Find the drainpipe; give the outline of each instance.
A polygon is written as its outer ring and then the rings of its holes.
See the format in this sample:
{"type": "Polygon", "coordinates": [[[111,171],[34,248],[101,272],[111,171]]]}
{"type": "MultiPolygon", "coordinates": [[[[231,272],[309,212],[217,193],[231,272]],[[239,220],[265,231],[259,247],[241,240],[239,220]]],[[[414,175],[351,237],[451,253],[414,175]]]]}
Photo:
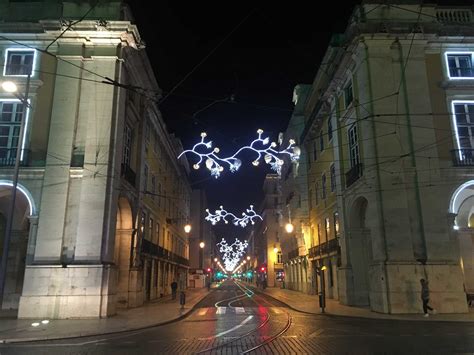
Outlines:
{"type": "Polygon", "coordinates": [[[381,181],[380,170],[378,167],[379,161],[378,146],[376,136],[376,132],[375,123],[372,115],[373,115],[375,111],[373,101],[373,92],[371,74],[369,59],[368,47],[363,39],[361,41],[364,47],[366,68],[367,72],[367,77],[369,97],[370,113],[371,117],[370,118],[372,135],[374,139],[374,152],[376,168],[377,191],[376,192],[377,201],[380,207],[379,212],[379,216],[380,230],[383,241],[384,253],[383,268],[384,270],[385,284],[387,292],[387,303],[388,313],[391,313],[390,286],[388,280],[388,274],[386,266],[388,259],[388,250],[385,225],[383,195],[381,189],[381,181]]]}
{"type": "Polygon", "coordinates": [[[419,258],[421,258],[421,262],[425,265],[427,258],[426,238],[423,227],[424,225],[421,207],[421,201],[419,185],[414,147],[410,113],[405,73],[406,66],[403,65],[403,53],[401,45],[398,38],[394,41],[398,48],[401,72],[401,86],[403,90],[403,94],[406,120],[407,124],[409,145],[411,161],[411,166],[414,171],[413,177],[413,181],[415,188],[415,195],[416,199],[419,234],[421,238],[422,246],[422,253],[419,258]]]}

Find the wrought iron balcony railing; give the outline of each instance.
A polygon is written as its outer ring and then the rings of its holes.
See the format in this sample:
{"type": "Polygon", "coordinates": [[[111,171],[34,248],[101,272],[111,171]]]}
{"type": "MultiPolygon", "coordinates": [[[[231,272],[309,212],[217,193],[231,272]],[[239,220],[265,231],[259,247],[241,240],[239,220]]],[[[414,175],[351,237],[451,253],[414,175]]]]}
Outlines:
{"type": "Polygon", "coordinates": [[[327,242],[324,242],[316,246],[310,248],[308,252],[310,258],[314,258],[319,256],[328,254],[339,251],[339,244],[337,239],[332,239],[327,242]]]}
{"type": "MultiPolygon", "coordinates": [[[[16,155],[17,149],[15,148],[0,148],[0,167],[12,167],[15,165],[16,155]]],[[[26,149],[23,149],[22,153],[23,157],[21,158],[23,158],[20,162],[20,166],[28,166],[29,164],[30,151],[26,149]]]]}
{"type": "Polygon", "coordinates": [[[454,166],[459,167],[474,166],[474,149],[458,149],[454,150],[451,150],[452,157],[453,163],[454,166]]]}
{"type": "Polygon", "coordinates": [[[150,240],[143,239],[141,245],[141,252],[146,254],[167,260],[171,261],[184,266],[189,266],[189,260],[170,251],[165,249],[162,247],[149,241],[150,240]]]}
{"type": "Polygon", "coordinates": [[[358,180],[363,174],[362,163],[359,163],[354,166],[345,174],[346,180],[346,187],[348,187],[350,186],[358,180]]]}

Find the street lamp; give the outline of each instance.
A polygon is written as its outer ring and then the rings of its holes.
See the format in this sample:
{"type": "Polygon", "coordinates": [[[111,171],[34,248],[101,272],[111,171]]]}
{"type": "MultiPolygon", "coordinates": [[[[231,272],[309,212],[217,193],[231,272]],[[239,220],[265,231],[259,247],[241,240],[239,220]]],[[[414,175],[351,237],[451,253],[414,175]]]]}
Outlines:
{"type": "Polygon", "coordinates": [[[205,246],[205,244],[202,240],[199,244],[200,249],[199,258],[199,262],[200,268],[202,271],[203,267],[203,250],[205,246]]]}
{"type": "Polygon", "coordinates": [[[294,229],[294,227],[292,223],[288,223],[285,225],[285,229],[287,233],[292,233],[294,229]]]}
{"type": "Polygon", "coordinates": [[[185,225],[184,228],[185,233],[188,234],[190,233],[192,228],[190,224],[189,223],[185,225]]]}
{"type": "Polygon", "coordinates": [[[249,261],[251,259],[250,256],[247,256],[246,260],[247,259],[249,261]]]}
{"type": "Polygon", "coordinates": [[[22,151],[26,122],[27,106],[29,106],[28,100],[31,74],[27,74],[27,78],[25,94],[23,97],[17,94],[17,86],[14,82],[8,81],[2,83],[2,89],[15,95],[22,104],[22,112],[18,142],[16,149],[16,154],[13,177],[13,182],[10,203],[8,217],[6,225],[5,234],[2,257],[0,268],[0,309],[3,303],[3,298],[6,276],[8,255],[11,237],[15,204],[19,173],[20,161],[22,155],[22,151]]]}

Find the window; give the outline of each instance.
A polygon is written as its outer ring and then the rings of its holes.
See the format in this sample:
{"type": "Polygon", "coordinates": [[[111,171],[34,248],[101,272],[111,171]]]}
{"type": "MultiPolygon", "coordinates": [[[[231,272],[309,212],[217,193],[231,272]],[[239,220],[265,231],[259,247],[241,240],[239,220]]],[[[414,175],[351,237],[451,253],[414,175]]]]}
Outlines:
{"type": "Polygon", "coordinates": [[[156,179],[155,175],[152,175],[151,180],[151,184],[152,194],[151,196],[153,200],[155,198],[156,190],[156,179]]]}
{"type": "Polygon", "coordinates": [[[146,226],[146,214],[143,210],[141,213],[140,225],[140,229],[142,236],[144,236],[146,232],[145,228],[146,226]]]}
{"type": "Polygon", "coordinates": [[[349,107],[353,100],[353,94],[352,81],[350,81],[344,90],[344,98],[345,108],[349,107]]]}
{"type": "Polygon", "coordinates": [[[132,141],[132,130],[130,126],[126,125],[125,124],[124,132],[124,136],[123,157],[123,164],[126,166],[130,166],[131,157],[132,141]]]}
{"type": "Polygon", "coordinates": [[[348,132],[349,148],[350,164],[352,168],[356,166],[360,163],[359,153],[358,140],[357,131],[357,127],[354,123],[354,125],[352,125],[348,132]]]}
{"type": "Polygon", "coordinates": [[[333,136],[332,121],[332,117],[329,117],[328,120],[327,125],[328,131],[327,135],[328,133],[328,141],[331,141],[333,136]]]}
{"type": "Polygon", "coordinates": [[[451,54],[447,53],[446,58],[448,70],[448,74],[449,78],[474,78],[473,59],[473,53],[453,53],[451,54]]]}
{"type": "Polygon", "coordinates": [[[454,101],[452,105],[455,118],[456,133],[457,139],[458,149],[474,149],[474,102],[458,102],[454,101]]]}
{"type": "Polygon", "coordinates": [[[311,210],[313,209],[312,202],[312,194],[313,194],[312,190],[309,190],[309,209],[311,210]]]}
{"type": "Polygon", "coordinates": [[[325,241],[327,242],[329,238],[330,232],[330,221],[329,217],[326,217],[325,220],[325,235],[326,239],[325,241]]]}
{"type": "Polygon", "coordinates": [[[154,223],[153,217],[152,219],[150,216],[149,221],[148,230],[146,234],[149,238],[147,239],[152,239],[154,223]]]}
{"type": "Polygon", "coordinates": [[[333,273],[332,263],[330,259],[328,261],[328,267],[329,283],[329,287],[333,287],[334,286],[333,273]]]}
{"type": "Polygon", "coordinates": [[[8,49],[6,52],[6,56],[5,60],[6,64],[4,68],[4,76],[25,76],[29,74],[33,74],[33,66],[35,55],[35,50],[26,50],[8,49]]]}
{"type": "Polygon", "coordinates": [[[313,161],[316,161],[317,159],[317,145],[316,141],[313,145],[313,161]]]}
{"type": "Polygon", "coordinates": [[[16,102],[2,101],[4,102],[0,102],[0,161],[5,165],[13,165],[16,157],[16,151],[18,146],[21,122],[23,115],[23,104],[16,102]]]}
{"type": "Polygon", "coordinates": [[[334,212],[333,216],[334,220],[334,225],[335,237],[337,238],[339,234],[339,227],[340,229],[339,222],[339,217],[338,212],[334,212]]]}
{"type": "Polygon", "coordinates": [[[143,177],[144,181],[143,190],[146,194],[147,190],[148,174],[148,166],[146,163],[144,166],[144,175],[143,177]]]}
{"type": "Polygon", "coordinates": [[[280,250],[277,254],[277,263],[282,263],[282,254],[280,250]]]}
{"type": "Polygon", "coordinates": [[[323,131],[321,131],[319,139],[320,143],[320,151],[322,152],[324,149],[324,136],[323,131]]]}
{"type": "Polygon", "coordinates": [[[322,199],[325,199],[326,197],[326,176],[324,173],[322,176],[322,199]]]}
{"type": "Polygon", "coordinates": [[[333,164],[331,164],[330,169],[330,178],[331,192],[334,192],[336,189],[336,176],[335,165],[333,164]]]}
{"type": "Polygon", "coordinates": [[[322,233],[321,231],[322,227],[321,229],[321,225],[319,222],[317,226],[317,231],[318,245],[320,245],[322,243],[321,238],[321,233],[322,233]]]}

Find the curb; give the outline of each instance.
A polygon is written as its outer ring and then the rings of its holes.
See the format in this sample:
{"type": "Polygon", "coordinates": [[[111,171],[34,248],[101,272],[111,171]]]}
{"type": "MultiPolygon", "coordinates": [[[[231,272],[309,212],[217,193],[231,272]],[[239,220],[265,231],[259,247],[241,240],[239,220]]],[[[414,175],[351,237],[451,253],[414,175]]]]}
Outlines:
{"type": "Polygon", "coordinates": [[[334,318],[347,318],[365,320],[387,321],[410,322],[420,322],[431,323],[435,322],[452,323],[458,323],[462,324],[467,323],[474,323],[474,320],[438,320],[416,319],[407,319],[393,318],[395,319],[387,318],[368,317],[358,316],[345,315],[330,313],[317,313],[305,311],[300,310],[277,298],[252,286],[246,285],[252,288],[256,293],[263,294],[277,301],[286,305],[290,309],[297,312],[310,315],[327,317],[334,318]]]}
{"type": "Polygon", "coordinates": [[[66,336],[59,337],[55,336],[47,337],[18,338],[8,339],[0,339],[0,345],[5,344],[13,344],[33,342],[43,342],[55,340],[75,339],[105,335],[110,335],[144,330],[165,325],[179,321],[189,316],[191,312],[195,310],[197,305],[206,297],[211,293],[207,292],[202,297],[198,299],[196,303],[184,313],[177,317],[163,322],[151,324],[146,326],[120,330],[104,332],[66,336]]]}

